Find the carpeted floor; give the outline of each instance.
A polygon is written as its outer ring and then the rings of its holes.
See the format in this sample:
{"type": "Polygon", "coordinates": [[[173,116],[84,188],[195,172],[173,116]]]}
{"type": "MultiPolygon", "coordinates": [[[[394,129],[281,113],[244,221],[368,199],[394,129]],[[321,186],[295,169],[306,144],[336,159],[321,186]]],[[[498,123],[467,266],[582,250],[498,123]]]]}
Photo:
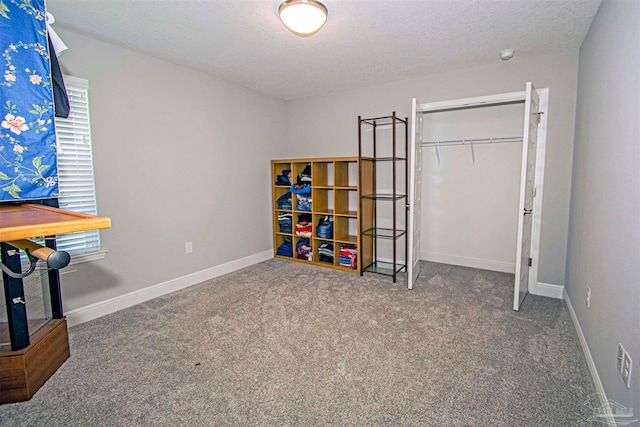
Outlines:
{"type": "Polygon", "coordinates": [[[198,285],[77,326],[70,329],[71,357],[30,401],[0,406],[0,426],[251,426],[377,425],[570,426],[587,425],[591,412],[585,403],[594,392],[583,355],[564,301],[529,295],[521,312],[511,311],[513,275],[423,262],[421,278],[413,291],[387,277],[374,275],[360,276],[273,259],[198,285]]]}

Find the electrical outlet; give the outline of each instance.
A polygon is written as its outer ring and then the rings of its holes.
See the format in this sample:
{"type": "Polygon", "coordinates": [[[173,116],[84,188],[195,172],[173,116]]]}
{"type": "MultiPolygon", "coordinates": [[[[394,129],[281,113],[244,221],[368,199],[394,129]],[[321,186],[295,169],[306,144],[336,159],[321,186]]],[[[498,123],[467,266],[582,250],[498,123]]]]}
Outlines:
{"type": "Polygon", "coordinates": [[[630,384],[632,368],[632,360],[630,357],[629,353],[625,350],[623,361],[623,365],[622,376],[623,380],[628,388],[630,388],[630,384]]]}
{"type": "Polygon", "coordinates": [[[587,287],[586,300],[586,305],[588,309],[590,307],[591,297],[591,291],[590,287],[587,287]]]}
{"type": "Polygon", "coordinates": [[[623,371],[623,363],[625,355],[625,350],[623,346],[619,343],[617,358],[617,368],[618,370],[622,375],[623,371]]]}
{"type": "Polygon", "coordinates": [[[191,254],[193,251],[193,243],[191,242],[186,242],[185,245],[185,254],[191,254]]]}

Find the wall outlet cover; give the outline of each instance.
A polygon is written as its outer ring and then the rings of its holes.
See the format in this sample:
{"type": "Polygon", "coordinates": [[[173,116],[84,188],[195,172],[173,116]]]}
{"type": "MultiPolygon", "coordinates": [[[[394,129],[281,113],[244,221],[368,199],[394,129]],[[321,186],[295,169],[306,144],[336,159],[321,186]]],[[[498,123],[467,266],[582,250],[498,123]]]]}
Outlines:
{"type": "Polygon", "coordinates": [[[621,343],[620,343],[618,347],[617,360],[617,368],[618,370],[622,375],[623,371],[623,363],[625,355],[625,350],[621,343]]]}

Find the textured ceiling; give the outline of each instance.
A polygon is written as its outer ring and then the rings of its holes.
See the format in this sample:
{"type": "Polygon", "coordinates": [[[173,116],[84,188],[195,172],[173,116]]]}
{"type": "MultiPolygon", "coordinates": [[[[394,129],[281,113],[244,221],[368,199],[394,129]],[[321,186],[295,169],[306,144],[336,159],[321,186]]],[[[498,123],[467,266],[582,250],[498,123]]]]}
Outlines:
{"type": "Polygon", "coordinates": [[[286,100],[500,62],[498,53],[505,48],[516,48],[516,58],[541,55],[579,47],[600,4],[597,0],[323,0],[329,11],[328,23],[315,36],[303,38],[295,36],[286,30],[277,16],[278,0],[47,0],[47,8],[57,18],[53,28],[62,28],[201,71],[286,100]]]}

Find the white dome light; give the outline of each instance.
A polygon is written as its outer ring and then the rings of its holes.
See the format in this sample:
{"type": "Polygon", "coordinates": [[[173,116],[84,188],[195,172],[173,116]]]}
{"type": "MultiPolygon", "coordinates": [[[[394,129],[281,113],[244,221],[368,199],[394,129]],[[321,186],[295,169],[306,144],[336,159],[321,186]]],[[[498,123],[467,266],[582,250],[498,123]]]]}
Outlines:
{"type": "Polygon", "coordinates": [[[500,52],[500,58],[505,61],[510,59],[514,57],[515,51],[514,49],[507,49],[500,52]]]}
{"type": "Polygon", "coordinates": [[[291,32],[299,36],[309,36],[315,34],[326,23],[328,12],[325,6],[317,0],[286,0],[280,5],[279,10],[280,19],[291,32]]]}

